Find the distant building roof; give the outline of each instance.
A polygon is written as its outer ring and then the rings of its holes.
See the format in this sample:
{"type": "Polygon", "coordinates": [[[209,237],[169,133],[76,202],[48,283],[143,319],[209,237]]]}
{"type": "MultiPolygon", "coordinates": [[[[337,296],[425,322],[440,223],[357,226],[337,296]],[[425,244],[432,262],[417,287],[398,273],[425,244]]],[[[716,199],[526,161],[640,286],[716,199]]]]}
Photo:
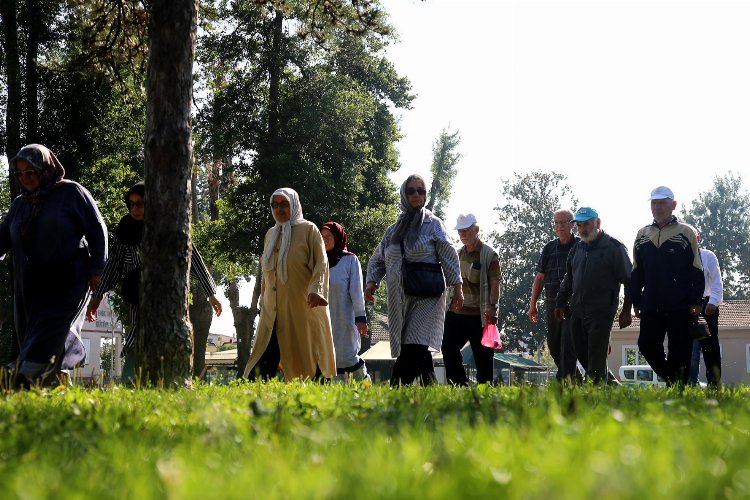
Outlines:
{"type": "MultiPolygon", "coordinates": [[[[750,300],[726,300],[719,308],[719,328],[736,327],[750,327],[750,300]]],[[[640,319],[633,317],[633,321],[630,328],[640,328],[640,319]]],[[[613,329],[619,329],[617,322],[617,318],[615,318],[613,324],[613,329]]]]}

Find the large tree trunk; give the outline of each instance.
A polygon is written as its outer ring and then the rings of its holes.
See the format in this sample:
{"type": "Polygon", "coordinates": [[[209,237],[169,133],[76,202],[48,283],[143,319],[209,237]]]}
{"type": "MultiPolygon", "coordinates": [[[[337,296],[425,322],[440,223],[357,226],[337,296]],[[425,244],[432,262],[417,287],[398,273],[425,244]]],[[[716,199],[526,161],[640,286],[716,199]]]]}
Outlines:
{"type": "MultiPolygon", "coordinates": [[[[18,44],[18,28],[17,13],[18,5],[16,0],[0,0],[0,20],[3,29],[2,44],[2,49],[4,53],[5,73],[7,89],[7,97],[5,121],[6,142],[2,146],[9,160],[15,155],[21,147],[21,138],[20,134],[22,91],[20,77],[20,56],[18,44]]],[[[0,362],[3,366],[17,357],[19,353],[18,339],[13,324],[13,290],[12,258],[6,258],[0,265],[0,278],[7,288],[0,295],[0,362]]],[[[18,184],[15,178],[11,177],[9,181],[10,199],[14,199],[19,193],[18,184]]]]}
{"type": "Polygon", "coordinates": [[[191,119],[192,75],[197,19],[197,0],[154,0],[149,25],[150,38],[147,83],[147,119],[145,145],[146,216],[143,243],[143,272],[139,328],[136,355],[136,367],[143,379],[159,385],[176,386],[189,385],[191,380],[191,328],[188,319],[188,274],[190,254],[189,198],[192,163],[191,119]]]}
{"type": "Polygon", "coordinates": [[[38,117],[39,113],[38,94],[39,79],[37,62],[39,49],[39,35],[42,29],[41,22],[41,17],[39,13],[40,6],[38,0],[26,0],[24,11],[24,20],[27,30],[25,77],[26,126],[25,135],[26,143],[34,143],[38,142],[38,117]]]}
{"type": "MultiPolygon", "coordinates": [[[[4,147],[6,155],[10,158],[21,148],[21,138],[20,134],[22,93],[20,77],[20,58],[18,42],[17,0],[0,0],[0,17],[3,27],[3,45],[6,81],[8,90],[5,121],[6,131],[6,143],[4,147]]],[[[12,199],[18,194],[17,184],[13,178],[10,183],[12,199]]]]}

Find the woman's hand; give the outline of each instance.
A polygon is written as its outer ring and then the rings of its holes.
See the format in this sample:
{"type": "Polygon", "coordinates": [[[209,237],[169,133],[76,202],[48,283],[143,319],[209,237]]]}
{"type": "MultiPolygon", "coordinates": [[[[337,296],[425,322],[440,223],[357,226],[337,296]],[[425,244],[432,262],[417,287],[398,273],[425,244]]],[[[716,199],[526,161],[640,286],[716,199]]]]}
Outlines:
{"type": "Polygon", "coordinates": [[[216,295],[211,295],[208,299],[209,302],[215,313],[217,317],[221,315],[222,311],[222,305],[217,298],[216,295]]]}
{"type": "Polygon", "coordinates": [[[366,301],[370,302],[374,302],[375,298],[374,295],[377,289],[377,286],[375,282],[369,281],[366,285],[364,291],[364,297],[366,301]]]}
{"type": "Polygon", "coordinates": [[[320,296],[319,295],[314,293],[309,293],[307,299],[307,303],[310,308],[313,308],[319,306],[324,306],[326,305],[326,301],[320,296]]]}
{"type": "Polygon", "coordinates": [[[97,315],[97,310],[101,302],[101,298],[92,297],[89,302],[86,312],[86,317],[87,321],[92,322],[96,321],[97,315]]]}
{"type": "Polygon", "coordinates": [[[367,323],[363,322],[356,322],[357,329],[360,335],[366,335],[368,331],[368,328],[367,323]]]}

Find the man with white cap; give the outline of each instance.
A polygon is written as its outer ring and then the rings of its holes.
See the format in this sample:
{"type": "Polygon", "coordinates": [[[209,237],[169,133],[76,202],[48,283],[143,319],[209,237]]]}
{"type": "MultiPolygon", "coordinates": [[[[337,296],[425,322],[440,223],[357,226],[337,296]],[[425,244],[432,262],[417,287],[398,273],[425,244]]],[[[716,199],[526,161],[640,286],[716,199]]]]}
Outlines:
{"type": "Polygon", "coordinates": [[[612,322],[618,308],[620,287],[624,285],[625,297],[618,323],[622,329],[631,323],[631,302],[627,286],[630,280],[632,266],[624,245],[601,230],[601,221],[596,210],[589,207],[581,207],[571,221],[576,224],[581,241],[570,251],[566,264],[566,272],[556,299],[555,315],[558,321],[566,319],[565,310],[570,307],[568,318],[570,334],[576,355],[586,373],[586,379],[598,383],[607,383],[607,358],[612,322]]]}
{"type": "Polygon", "coordinates": [[[480,240],[476,217],[472,213],[459,215],[455,228],[463,245],[458,253],[463,287],[464,301],[461,309],[447,310],[444,326],[444,334],[441,348],[448,382],[457,385],[468,385],[468,379],[463,364],[461,348],[469,341],[477,368],[477,383],[492,383],[494,350],[481,344],[483,329],[487,322],[493,323],[497,322],[497,314],[500,291],[501,268],[498,253],[491,247],[480,240]]]}
{"type": "Polygon", "coordinates": [[[704,289],[704,276],[695,229],[688,224],[680,223],[673,214],[677,205],[672,190],[665,186],[659,186],[652,190],[649,200],[654,222],[638,231],[633,249],[633,268],[631,276],[630,289],[635,316],[640,319],[639,350],[657,374],[666,380],[668,385],[687,383],[692,353],[692,340],[688,332],[690,317],[700,315],[704,289]],[[668,352],[665,356],[664,345],[665,335],[668,339],[668,352]]]}

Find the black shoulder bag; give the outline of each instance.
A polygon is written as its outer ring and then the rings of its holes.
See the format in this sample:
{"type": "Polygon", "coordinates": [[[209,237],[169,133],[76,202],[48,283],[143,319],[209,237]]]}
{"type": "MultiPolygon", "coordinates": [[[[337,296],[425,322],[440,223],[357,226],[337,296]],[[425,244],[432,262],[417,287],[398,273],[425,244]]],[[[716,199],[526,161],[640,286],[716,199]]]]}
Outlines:
{"type": "Polygon", "coordinates": [[[404,293],[411,296],[423,298],[436,297],[440,297],[444,292],[446,288],[446,284],[441,265],[432,263],[420,262],[408,262],[405,257],[404,245],[403,240],[400,242],[402,258],[402,282],[404,293]]]}

